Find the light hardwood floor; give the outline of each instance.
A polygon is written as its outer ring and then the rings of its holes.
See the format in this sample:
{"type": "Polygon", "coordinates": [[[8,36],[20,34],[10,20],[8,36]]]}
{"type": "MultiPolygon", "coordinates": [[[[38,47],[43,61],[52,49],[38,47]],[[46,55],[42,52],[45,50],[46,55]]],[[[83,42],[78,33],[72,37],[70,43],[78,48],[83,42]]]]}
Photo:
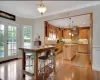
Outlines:
{"type": "MultiPolygon", "coordinates": [[[[85,68],[75,67],[77,66],[72,65],[72,61],[63,60],[62,57],[62,56],[60,53],[58,56],[57,54],[56,61],[56,69],[57,73],[56,76],[56,80],[100,80],[100,72],[94,71],[92,71],[90,62],[89,61],[89,57],[87,56],[86,64],[85,68]]],[[[22,80],[21,75],[21,66],[22,62],[21,64],[21,58],[20,60],[16,60],[11,62],[0,64],[0,78],[4,80],[22,80]]],[[[30,77],[29,78],[27,75],[26,80],[31,80],[30,77]]]]}

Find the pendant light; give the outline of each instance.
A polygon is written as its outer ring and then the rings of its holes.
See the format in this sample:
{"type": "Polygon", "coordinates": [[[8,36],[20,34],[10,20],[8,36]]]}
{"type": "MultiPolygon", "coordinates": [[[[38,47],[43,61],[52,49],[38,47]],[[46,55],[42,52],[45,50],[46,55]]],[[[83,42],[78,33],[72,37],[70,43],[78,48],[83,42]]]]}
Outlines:
{"type": "MultiPolygon", "coordinates": [[[[70,29],[72,25],[71,22],[71,18],[69,18],[70,23],[69,21],[70,25],[69,23],[69,27],[70,29]]],[[[71,31],[70,33],[69,31],[69,35],[72,35],[71,31]]]]}
{"type": "Polygon", "coordinates": [[[46,5],[45,7],[42,0],[39,2],[41,2],[37,9],[41,14],[44,14],[47,9],[46,5]]]}

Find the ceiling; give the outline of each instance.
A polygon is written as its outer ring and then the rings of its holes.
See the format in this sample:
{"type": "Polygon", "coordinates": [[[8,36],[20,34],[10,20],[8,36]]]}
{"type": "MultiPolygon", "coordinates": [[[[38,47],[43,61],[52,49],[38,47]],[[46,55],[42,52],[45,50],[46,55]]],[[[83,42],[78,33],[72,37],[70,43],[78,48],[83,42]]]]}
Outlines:
{"type": "Polygon", "coordinates": [[[30,18],[37,18],[41,17],[55,14],[69,11],[82,8],[96,5],[100,4],[100,1],[43,1],[44,5],[48,7],[47,11],[45,12],[43,16],[41,16],[41,14],[37,11],[37,7],[39,3],[40,5],[40,1],[0,1],[0,10],[2,10],[9,13],[13,14],[19,17],[30,18]]]}
{"type": "Polygon", "coordinates": [[[50,25],[51,24],[55,26],[58,27],[68,28],[70,24],[71,25],[81,27],[85,27],[90,26],[90,14],[86,14],[88,15],[83,15],[79,16],[71,17],[71,21],[69,18],[66,18],[60,19],[48,21],[50,25]],[[70,23],[73,21],[73,24],[70,23]]]}

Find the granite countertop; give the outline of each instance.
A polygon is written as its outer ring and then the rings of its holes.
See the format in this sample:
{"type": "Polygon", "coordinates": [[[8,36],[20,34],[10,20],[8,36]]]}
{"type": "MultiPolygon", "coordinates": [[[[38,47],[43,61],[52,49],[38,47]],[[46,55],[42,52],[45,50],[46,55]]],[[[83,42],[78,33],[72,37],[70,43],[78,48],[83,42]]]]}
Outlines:
{"type": "Polygon", "coordinates": [[[31,48],[31,47],[26,48],[26,47],[19,48],[20,50],[24,50],[36,52],[45,50],[50,49],[54,49],[56,47],[52,46],[41,46],[39,47],[35,47],[31,48]]]}
{"type": "Polygon", "coordinates": [[[87,45],[89,44],[79,43],[77,44],[80,45],[87,45]]]}
{"type": "Polygon", "coordinates": [[[68,44],[64,44],[65,46],[68,45],[79,45],[76,43],[72,43],[68,44]]]}

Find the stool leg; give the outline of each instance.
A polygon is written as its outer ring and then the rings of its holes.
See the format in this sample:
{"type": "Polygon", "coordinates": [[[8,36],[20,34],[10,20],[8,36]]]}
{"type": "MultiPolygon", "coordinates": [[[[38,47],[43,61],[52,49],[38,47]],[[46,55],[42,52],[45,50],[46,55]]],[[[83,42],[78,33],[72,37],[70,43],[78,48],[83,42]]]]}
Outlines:
{"type": "Polygon", "coordinates": [[[32,67],[33,65],[33,60],[35,59],[32,59],[32,67]]]}
{"type": "Polygon", "coordinates": [[[44,71],[43,80],[45,80],[45,60],[44,63],[44,71]]]}
{"type": "Polygon", "coordinates": [[[29,57],[29,68],[30,66],[30,55],[29,57]]]}
{"type": "Polygon", "coordinates": [[[39,60],[39,63],[40,67],[39,65],[40,69],[40,73],[41,71],[41,60],[39,60]]]}

